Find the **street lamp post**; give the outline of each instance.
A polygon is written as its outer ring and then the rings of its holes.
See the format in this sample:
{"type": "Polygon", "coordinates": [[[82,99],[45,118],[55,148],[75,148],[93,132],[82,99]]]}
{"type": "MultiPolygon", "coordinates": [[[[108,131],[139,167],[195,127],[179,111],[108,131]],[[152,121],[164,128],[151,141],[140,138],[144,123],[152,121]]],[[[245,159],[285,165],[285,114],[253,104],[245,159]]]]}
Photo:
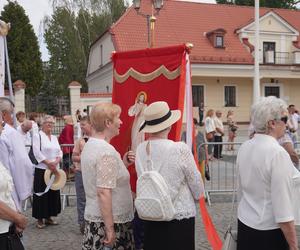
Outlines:
{"type": "Polygon", "coordinates": [[[154,45],[154,31],[155,27],[156,17],[159,13],[163,6],[163,0],[151,0],[152,11],[152,15],[143,13],[140,11],[141,5],[142,0],[133,0],[133,4],[136,11],[138,15],[140,15],[146,18],[147,20],[147,25],[148,43],[148,47],[152,48],[154,45]],[[155,13],[154,11],[155,9],[155,13]]]}

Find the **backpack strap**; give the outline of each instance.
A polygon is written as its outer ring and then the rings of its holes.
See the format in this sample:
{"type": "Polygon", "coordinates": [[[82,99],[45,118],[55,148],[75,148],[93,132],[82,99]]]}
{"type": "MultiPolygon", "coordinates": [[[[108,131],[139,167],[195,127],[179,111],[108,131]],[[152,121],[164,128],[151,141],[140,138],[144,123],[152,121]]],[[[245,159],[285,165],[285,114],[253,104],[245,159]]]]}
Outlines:
{"type": "Polygon", "coordinates": [[[153,166],[153,162],[150,155],[150,149],[151,147],[149,139],[146,146],[147,161],[146,159],[146,169],[147,167],[146,171],[150,171],[154,170],[153,166]]]}

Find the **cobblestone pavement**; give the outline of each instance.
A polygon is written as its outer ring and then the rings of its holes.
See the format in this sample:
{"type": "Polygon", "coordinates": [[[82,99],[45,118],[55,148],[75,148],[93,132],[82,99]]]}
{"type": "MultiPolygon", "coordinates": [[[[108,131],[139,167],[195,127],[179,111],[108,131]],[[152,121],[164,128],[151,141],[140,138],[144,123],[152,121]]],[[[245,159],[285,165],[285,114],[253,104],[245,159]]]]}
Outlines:
{"type": "MultiPolygon", "coordinates": [[[[26,213],[29,217],[29,224],[24,235],[24,242],[27,250],[81,250],[81,244],[82,236],[79,232],[79,229],[77,223],[77,218],[76,203],[74,198],[70,198],[70,206],[66,207],[58,217],[57,219],[60,224],[56,226],[48,226],[43,229],[36,229],[36,221],[31,216],[31,209],[27,209],[26,213]]],[[[229,195],[223,196],[215,195],[212,198],[212,205],[207,207],[212,219],[221,239],[222,239],[230,221],[231,207],[231,196],[229,195]]],[[[211,248],[207,241],[202,222],[202,220],[198,213],[196,220],[196,246],[195,250],[207,250],[211,248]]],[[[300,231],[298,227],[297,230],[298,239],[300,242],[300,231]]]]}
{"type": "MultiPolygon", "coordinates": [[[[29,218],[29,224],[24,234],[24,242],[27,250],[81,250],[81,244],[82,236],[79,232],[79,228],[77,224],[77,214],[75,196],[70,197],[70,204],[66,207],[58,217],[57,220],[60,224],[56,226],[49,226],[43,229],[36,229],[36,221],[31,216],[31,209],[26,210],[26,214],[29,218]]],[[[234,156],[236,152],[228,152],[224,151],[224,158],[221,162],[217,161],[211,163],[211,171],[212,179],[210,183],[207,183],[206,188],[210,190],[219,189],[231,189],[235,173],[232,172],[232,164],[234,161],[234,156]],[[229,176],[229,183],[225,183],[224,176],[229,176]],[[214,180],[220,180],[221,186],[215,185],[216,181],[214,180]]],[[[207,206],[209,213],[221,239],[222,239],[230,221],[231,211],[231,202],[232,196],[229,194],[213,194],[211,197],[211,206],[207,206]]],[[[195,250],[206,250],[211,248],[207,240],[199,213],[197,213],[196,224],[196,246],[195,250]]],[[[236,141],[245,141],[247,137],[246,134],[246,126],[240,127],[241,132],[236,141]]],[[[63,191],[67,193],[75,193],[71,186],[70,189],[63,191]]],[[[297,228],[298,241],[300,242],[300,229],[297,228]]],[[[226,141],[227,137],[223,140],[226,141]]]]}

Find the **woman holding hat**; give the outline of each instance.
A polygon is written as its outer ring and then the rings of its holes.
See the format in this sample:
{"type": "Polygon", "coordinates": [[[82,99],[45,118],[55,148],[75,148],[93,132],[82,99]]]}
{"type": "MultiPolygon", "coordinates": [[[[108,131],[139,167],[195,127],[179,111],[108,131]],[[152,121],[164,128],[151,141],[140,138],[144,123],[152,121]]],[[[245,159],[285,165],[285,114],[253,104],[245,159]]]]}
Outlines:
{"type": "Polygon", "coordinates": [[[85,219],[85,227],[83,239],[82,250],[91,250],[102,249],[106,246],[112,249],[119,250],[134,250],[133,232],[131,222],[133,219],[133,205],[128,173],[127,166],[134,162],[135,156],[131,151],[125,154],[122,161],[120,155],[110,143],[111,139],[119,134],[119,130],[122,123],[120,119],[121,108],[118,105],[110,103],[99,103],[94,106],[90,114],[90,119],[93,130],[92,134],[88,141],[84,147],[81,156],[81,168],[86,198],[86,204],[84,217],[85,219]]]}
{"type": "Polygon", "coordinates": [[[148,106],[144,112],[145,121],[140,130],[149,134],[149,139],[138,146],[136,154],[136,169],[139,178],[142,175],[150,156],[154,170],[158,170],[169,188],[169,192],[175,209],[175,217],[170,221],[155,221],[145,220],[145,235],[144,250],[150,250],[170,249],[175,250],[195,250],[195,219],[196,211],[195,200],[198,200],[204,191],[203,183],[199,171],[198,171],[191,151],[185,143],[168,140],[168,136],[172,125],[180,119],[181,114],[179,110],[170,111],[167,102],[155,102],[148,106]]]}
{"type": "MultiPolygon", "coordinates": [[[[44,192],[47,186],[45,182],[44,177],[49,177],[48,170],[49,170],[57,175],[55,178],[61,179],[57,174],[62,172],[58,172],[58,165],[62,158],[62,152],[56,136],[52,135],[52,130],[55,122],[52,116],[47,115],[42,118],[42,128],[40,132],[33,137],[33,149],[34,155],[38,163],[35,168],[34,179],[34,193],[40,193],[44,192]]],[[[41,229],[45,227],[45,225],[55,225],[59,224],[50,217],[56,216],[60,213],[61,209],[60,190],[55,190],[49,189],[49,191],[40,196],[34,194],[33,199],[32,216],[38,220],[37,224],[37,228],[41,229]]]]}

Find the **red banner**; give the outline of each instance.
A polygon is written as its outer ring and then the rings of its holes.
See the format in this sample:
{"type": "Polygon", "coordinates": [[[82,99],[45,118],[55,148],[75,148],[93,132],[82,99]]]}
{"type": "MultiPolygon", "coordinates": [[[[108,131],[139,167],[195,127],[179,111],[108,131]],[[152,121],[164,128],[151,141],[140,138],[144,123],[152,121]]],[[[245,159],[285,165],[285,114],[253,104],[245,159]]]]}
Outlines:
{"type": "MultiPolygon", "coordinates": [[[[146,106],[156,101],[166,101],[171,109],[180,109],[183,115],[185,90],[185,79],[186,65],[185,60],[187,49],[185,45],[139,50],[135,51],[117,52],[113,54],[112,58],[114,67],[113,80],[113,89],[112,102],[117,104],[122,107],[121,119],[123,123],[120,129],[120,135],[113,139],[112,143],[122,156],[129,148],[135,151],[138,144],[144,140],[146,135],[137,132],[143,120],[143,111],[146,106]]],[[[180,140],[182,119],[174,124],[168,138],[176,141],[180,140]]],[[[136,173],[132,166],[129,170],[131,177],[131,186],[134,193],[136,188],[136,173]]]]}
{"type": "MultiPolygon", "coordinates": [[[[132,133],[137,133],[140,125],[140,119],[139,124],[135,124],[138,119],[133,111],[134,107],[137,102],[138,96],[143,95],[143,106],[135,109],[144,109],[144,107],[155,101],[166,101],[171,109],[180,109],[183,114],[184,102],[185,64],[185,57],[186,49],[185,45],[168,47],[114,53],[112,57],[114,66],[113,89],[112,102],[120,105],[122,109],[121,118],[123,123],[120,130],[120,135],[113,139],[112,143],[122,156],[129,148],[135,149],[136,143],[131,141],[132,133]],[[131,127],[136,127],[135,130],[131,127]]],[[[180,140],[181,120],[172,127],[169,138],[173,140],[180,140]]]]}

